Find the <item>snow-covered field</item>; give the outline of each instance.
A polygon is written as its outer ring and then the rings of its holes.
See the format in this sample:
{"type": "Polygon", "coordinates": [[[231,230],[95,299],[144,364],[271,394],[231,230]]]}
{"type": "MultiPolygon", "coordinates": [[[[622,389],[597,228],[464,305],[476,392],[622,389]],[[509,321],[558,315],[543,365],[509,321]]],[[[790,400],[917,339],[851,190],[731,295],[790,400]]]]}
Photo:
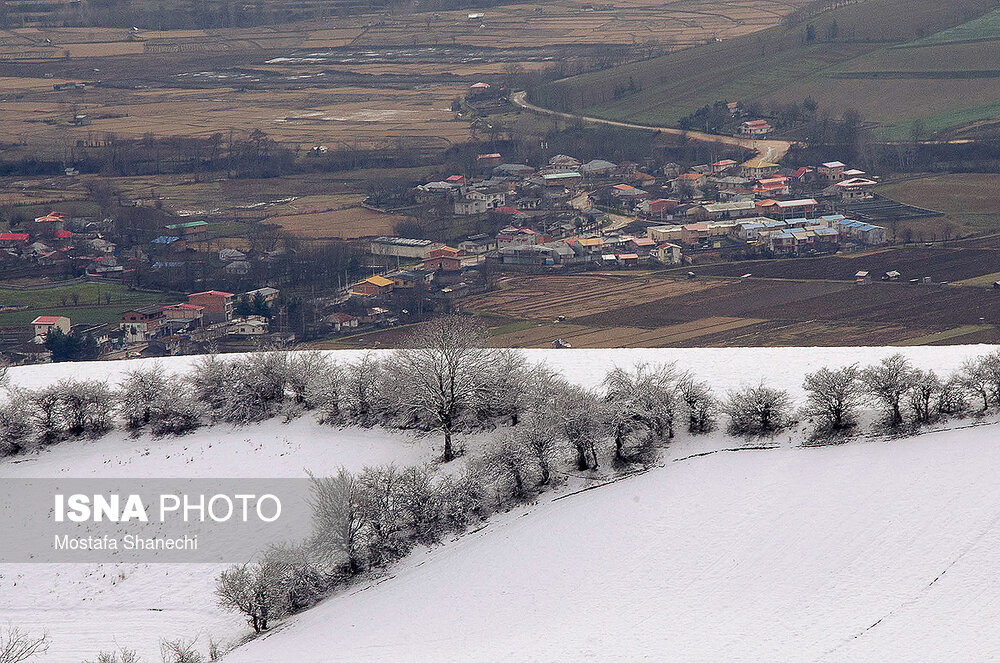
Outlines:
{"type": "Polygon", "coordinates": [[[1000,654],[1000,492],[1000,440],[993,426],[881,443],[712,454],[672,463],[646,474],[532,509],[520,509],[451,545],[404,561],[391,581],[330,600],[228,656],[227,663],[272,663],[276,661],[661,661],[718,662],[996,661],[1000,654]]]}
{"type": "MultiPolygon", "coordinates": [[[[782,436],[780,449],[691,455],[735,446],[718,433],[693,440],[683,435],[665,452],[663,468],[557,501],[547,494],[539,504],[497,517],[482,531],[404,560],[391,570],[395,577],[370,588],[338,595],[225,658],[237,663],[285,661],[352,661],[633,660],[739,661],[990,660],[1000,656],[1000,637],[993,628],[1000,616],[999,552],[1000,487],[992,477],[1000,463],[1000,427],[988,426],[931,433],[894,442],[856,442],[837,447],[800,448],[796,437],[782,436]]],[[[213,583],[217,565],[22,565],[0,566],[0,621],[49,632],[53,645],[43,661],[76,663],[116,644],[139,649],[149,663],[158,662],[160,637],[231,640],[245,634],[245,623],[214,606],[213,583]]],[[[286,424],[276,420],[245,428],[212,427],[181,438],[130,438],[119,431],[99,440],[67,442],[30,457],[0,461],[0,481],[9,477],[281,477],[387,463],[416,464],[437,457],[438,437],[321,426],[304,417],[286,424]]],[[[642,361],[676,361],[722,390],[762,379],[799,397],[803,375],[824,365],[869,364],[898,350],[891,348],[591,350],[528,351],[529,357],[561,370],[569,379],[594,387],[610,367],[642,361]]],[[[118,380],[135,362],[18,367],[10,372],[14,384],[34,387],[66,377],[118,380]]],[[[901,349],[917,366],[947,372],[991,346],[901,349]]],[[[159,360],[169,370],[181,372],[192,359],[159,360]]]]}

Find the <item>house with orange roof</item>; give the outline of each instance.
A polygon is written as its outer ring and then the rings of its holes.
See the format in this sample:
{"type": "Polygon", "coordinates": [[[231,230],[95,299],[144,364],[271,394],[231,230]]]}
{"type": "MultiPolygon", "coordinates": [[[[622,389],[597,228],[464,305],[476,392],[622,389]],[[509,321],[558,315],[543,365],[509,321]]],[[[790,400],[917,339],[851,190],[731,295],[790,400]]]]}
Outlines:
{"type": "Polygon", "coordinates": [[[376,275],[364,280],[352,286],[351,293],[355,295],[368,296],[377,296],[387,294],[393,290],[393,281],[385,277],[376,275]]]}

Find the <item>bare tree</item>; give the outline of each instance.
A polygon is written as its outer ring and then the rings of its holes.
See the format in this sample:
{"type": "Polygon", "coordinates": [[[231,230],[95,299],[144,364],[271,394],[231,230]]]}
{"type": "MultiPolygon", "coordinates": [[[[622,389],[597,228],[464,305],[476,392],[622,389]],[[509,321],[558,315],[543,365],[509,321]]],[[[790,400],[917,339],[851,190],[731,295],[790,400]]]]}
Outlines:
{"type": "Polygon", "coordinates": [[[328,355],[318,351],[295,352],[288,361],[287,382],[295,403],[307,409],[318,407],[327,402],[328,389],[332,386],[336,389],[340,382],[339,375],[339,367],[329,359],[328,355]]]}
{"type": "Polygon", "coordinates": [[[537,465],[539,485],[547,485],[551,480],[551,467],[557,460],[563,447],[551,416],[545,412],[533,411],[524,417],[513,432],[516,440],[531,456],[537,465]]]}
{"type": "Polygon", "coordinates": [[[496,360],[490,375],[491,380],[484,390],[481,400],[482,414],[487,417],[508,417],[511,425],[517,425],[525,404],[526,397],[531,386],[528,381],[530,370],[522,353],[512,349],[498,349],[496,353],[496,360]]]}
{"type": "Polygon", "coordinates": [[[49,644],[47,634],[35,635],[14,626],[0,629],[0,663],[22,663],[46,652],[49,644]]]}
{"type": "Polygon", "coordinates": [[[551,414],[561,434],[575,451],[577,469],[584,470],[599,467],[597,446],[601,443],[605,419],[603,403],[595,394],[575,384],[563,382],[555,392],[554,403],[551,414]]]}
{"type": "Polygon", "coordinates": [[[861,378],[871,398],[883,408],[889,427],[895,427],[900,425],[904,422],[901,407],[901,400],[913,386],[915,374],[913,369],[909,362],[902,354],[897,353],[884,359],[880,363],[865,369],[862,373],[861,378]]]}
{"type": "Polygon", "coordinates": [[[989,408],[991,395],[991,383],[989,374],[981,358],[965,360],[959,372],[959,378],[963,387],[970,393],[981,399],[982,403],[981,411],[984,412],[989,408]]]}
{"type": "Polygon", "coordinates": [[[285,560],[269,551],[256,562],[234,566],[222,572],[217,579],[215,592],[220,606],[224,609],[243,614],[255,633],[259,633],[267,629],[271,620],[282,616],[285,612],[283,581],[286,577],[288,568],[285,560]]]}
{"type": "Polygon", "coordinates": [[[909,403],[914,414],[915,421],[919,424],[931,423],[935,415],[934,404],[941,394],[942,384],[933,370],[925,371],[914,369],[912,377],[912,386],[908,394],[909,403]]]}
{"type": "Polygon", "coordinates": [[[155,404],[161,396],[166,386],[167,379],[162,366],[155,364],[153,366],[136,369],[127,373],[116,394],[120,413],[125,420],[126,427],[133,430],[141,428],[150,423],[155,404]]]}
{"type": "Polygon", "coordinates": [[[832,431],[838,431],[853,427],[855,423],[855,411],[862,404],[864,392],[860,379],[861,370],[855,364],[834,370],[824,367],[814,373],[807,374],[803,386],[807,394],[807,400],[805,410],[808,414],[819,417],[822,423],[820,428],[832,431]]]}
{"type": "Polygon", "coordinates": [[[772,435],[789,425],[790,419],[791,400],[787,392],[768,387],[762,383],[754,386],[749,386],[730,392],[722,407],[730,419],[728,430],[732,435],[761,436],[772,435]]]}
{"type": "Polygon", "coordinates": [[[961,375],[952,373],[949,378],[942,383],[940,391],[938,395],[936,406],[938,414],[945,416],[957,414],[964,412],[968,407],[968,393],[961,375]]]}
{"type": "Polygon", "coordinates": [[[354,423],[362,425],[370,425],[376,416],[383,385],[384,369],[381,363],[375,355],[369,352],[344,366],[343,382],[338,403],[327,405],[327,415],[335,418],[342,413],[354,423]],[[330,409],[336,407],[335,411],[330,409]]]}
{"type": "Polygon", "coordinates": [[[359,486],[358,494],[359,516],[363,526],[362,532],[367,550],[367,558],[370,564],[377,565],[385,564],[406,554],[410,548],[406,539],[402,532],[405,527],[401,496],[401,474],[393,465],[382,467],[367,467],[357,478],[359,486]]]}
{"type": "Polygon", "coordinates": [[[717,403],[710,387],[707,383],[695,379],[693,375],[688,372],[681,376],[677,383],[678,391],[687,411],[688,417],[688,431],[692,433],[705,433],[710,431],[714,428],[717,403]]]}
{"type": "Polygon", "coordinates": [[[195,648],[195,640],[187,641],[180,639],[171,641],[161,640],[160,644],[161,652],[161,659],[163,663],[204,663],[204,657],[195,648]]]}
{"type": "Polygon", "coordinates": [[[337,566],[344,562],[350,574],[358,573],[363,567],[362,530],[365,524],[361,504],[361,486],[355,477],[342,467],[335,476],[317,477],[310,475],[311,492],[310,501],[313,518],[313,531],[311,547],[317,558],[329,565],[337,566]]]}
{"type": "Polygon", "coordinates": [[[637,434],[646,436],[639,443],[644,446],[656,440],[673,438],[674,432],[674,421],[678,397],[676,386],[676,370],[672,364],[653,365],[639,362],[631,372],[617,367],[609,372],[604,379],[605,399],[608,404],[609,425],[615,441],[615,459],[621,463],[631,459],[625,450],[626,441],[631,436],[637,434]]]}
{"type": "Polygon", "coordinates": [[[29,393],[18,389],[10,389],[8,400],[0,405],[0,457],[16,454],[26,449],[35,435],[36,431],[32,414],[29,393]]]}
{"type": "Polygon", "coordinates": [[[104,651],[100,652],[94,661],[88,661],[84,663],[141,663],[142,660],[135,650],[128,649],[122,646],[118,651],[104,651]]]}
{"type": "Polygon", "coordinates": [[[510,498],[518,500],[527,496],[529,483],[533,469],[531,453],[511,431],[505,429],[495,436],[483,452],[481,469],[489,482],[494,486],[498,505],[503,505],[510,498]]]}
{"type": "Polygon", "coordinates": [[[994,405],[1000,406],[1000,351],[995,351],[981,357],[977,360],[981,367],[983,377],[987,383],[990,390],[990,396],[994,405]]]}
{"type": "Polygon", "coordinates": [[[408,388],[400,391],[401,405],[411,411],[430,415],[435,426],[443,432],[444,440],[443,461],[448,462],[455,458],[452,438],[458,418],[464,409],[471,407],[485,395],[491,382],[491,374],[499,355],[497,351],[486,347],[487,337],[481,325],[471,319],[458,316],[449,316],[436,319],[425,325],[408,340],[409,349],[396,351],[390,360],[391,370],[395,371],[398,379],[404,375],[408,388]]]}

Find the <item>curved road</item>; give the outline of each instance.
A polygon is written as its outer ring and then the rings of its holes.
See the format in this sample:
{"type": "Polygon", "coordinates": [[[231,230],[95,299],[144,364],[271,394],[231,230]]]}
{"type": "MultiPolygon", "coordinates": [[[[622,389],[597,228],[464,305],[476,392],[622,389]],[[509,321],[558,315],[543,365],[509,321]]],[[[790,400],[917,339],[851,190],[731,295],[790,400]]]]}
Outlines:
{"type": "Polygon", "coordinates": [[[511,101],[521,108],[541,114],[569,119],[581,119],[587,122],[626,128],[652,131],[684,136],[693,140],[737,146],[755,151],[759,157],[767,161],[775,162],[784,156],[793,143],[780,140],[762,140],[750,139],[733,136],[719,135],[696,131],[687,131],[671,127],[651,126],[584,116],[579,116],[540,107],[527,102],[525,91],[515,92],[511,97],[511,101]]]}

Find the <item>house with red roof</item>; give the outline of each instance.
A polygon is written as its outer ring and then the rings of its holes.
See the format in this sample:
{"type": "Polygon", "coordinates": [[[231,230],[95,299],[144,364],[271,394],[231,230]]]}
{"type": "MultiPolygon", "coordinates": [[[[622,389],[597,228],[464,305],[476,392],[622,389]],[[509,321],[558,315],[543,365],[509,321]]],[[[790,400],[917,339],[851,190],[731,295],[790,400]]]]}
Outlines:
{"type": "Polygon", "coordinates": [[[747,136],[764,136],[772,131],[772,127],[766,120],[751,120],[743,122],[740,128],[741,134],[747,136]]]}
{"type": "Polygon", "coordinates": [[[56,223],[60,224],[65,222],[65,214],[58,212],[51,212],[43,217],[38,217],[34,219],[35,223],[56,223]]]}
{"type": "Polygon", "coordinates": [[[459,249],[448,246],[445,246],[433,249],[427,253],[427,258],[448,257],[460,257],[463,252],[459,249]]]}
{"type": "Polygon", "coordinates": [[[658,261],[664,264],[680,264],[682,259],[681,248],[679,245],[669,242],[665,242],[658,245],[652,254],[658,261]]]}
{"type": "Polygon", "coordinates": [[[7,248],[11,248],[26,245],[30,237],[28,233],[0,233],[0,247],[7,248]]]}
{"type": "Polygon", "coordinates": [[[684,245],[695,246],[706,240],[710,237],[709,228],[706,223],[695,223],[682,226],[681,233],[681,240],[684,245]]]}
{"type": "Polygon", "coordinates": [[[70,318],[64,316],[46,315],[35,317],[31,324],[35,336],[45,338],[52,328],[58,328],[65,334],[69,334],[71,329],[71,323],[70,318]]]}
{"type": "Polygon", "coordinates": [[[738,165],[738,162],[730,159],[724,159],[715,162],[711,164],[711,170],[713,174],[717,174],[734,167],[738,165]]]}
{"type": "Polygon", "coordinates": [[[192,321],[196,326],[200,326],[204,318],[205,307],[204,306],[187,303],[179,303],[173,305],[165,306],[163,310],[164,317],[169,320],[181,320],[192,321]]]}
{"type": "Polygon", "coordinates": [[[517,228],[509,227],[501,230],[496,236],[497,248],[502,249],[508,246],[515,245],[534,244],[539,243],[538,233],[533,230],[526,228],[517,228]]]}
{"type": "Polygon", "coordinates": [[[449,272],[461,270],[461,258],[454,256],[439,256],[435,257],[429,257],[421,262],[421,269],[435,271],[444,271],[449,272]]]}
{"type": "Polygon", "coordinates": [[[491,153],[487,154],[481,154],[477,155],[477,165],[485,167],[493,167],[501,164],[502,160],[502,155],[499,153],[491,153]]]}
{"type": "Polygon", "coordinates": [[[165,319],[165,307],[161,305],[150,305],[123,311],[120,326],[124,333],[126,342],[140,342],[148,340],[158,335],[161,324],[165,319]]]}
{"type": "Polygon", "coordinates": [[[686,187],[697,189],[703,187],[707,182],[707,176],[702,173],[686,173],[680,175],[672,181],[672,187],[673,191],[678,192],[682,190],[686,187]]]}
{"type": "Polygon", "coordinates": [[[635,237],[628,241],[628,248],[641,257],[646,257],[657,247],[656,242],[646,237],[635,237]]]}
{"type": "Polygon", "coordinates": [[[847,170],[847,166],[843,162],[837,161],[832,161],[821,164],[817,169],[817,172],[831,182],[836,182],[845,178],[845,171],[847,170]]]}

